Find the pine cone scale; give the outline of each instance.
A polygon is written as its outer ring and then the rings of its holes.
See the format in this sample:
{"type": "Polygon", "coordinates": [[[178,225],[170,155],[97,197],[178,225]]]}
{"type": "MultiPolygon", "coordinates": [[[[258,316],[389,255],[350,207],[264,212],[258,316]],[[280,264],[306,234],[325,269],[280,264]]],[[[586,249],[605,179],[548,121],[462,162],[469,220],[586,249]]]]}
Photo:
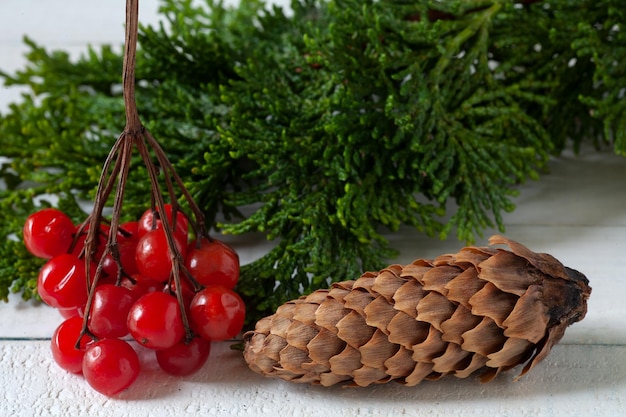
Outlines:
{"type": "Polygon", "coordinates": [[[398,352],[399,346],[393,343],[389,342],[387,336],[379,329],[377,329],[374,334],[368,342],[359,348],[359,351],[361,355],[361,362],[364,366],[379,369],[386,369],[383,363],[398,352]]]}
{"type": "Polygon", "coordinates": [[[431,269],[423,275],[420,281],[423,283],[423,289],[426,291],[434,291],[444,296],[448,294],[449,290],[445,288],[449,281],[453,279],[465,270],[457,266],[453,266],[443,265],[443,266],[431,269]]]}
{"type": "Polygon", "coordinates": [[[468,268],[446,284],[446,290],[448,291],[447,298],[451,301],[462,305],[471,311],[473,305],[469,302],[470,298],[483,288],[487,283],[487,282],[478,278],[478,272],[476,268],[468,268]]]}
{"type": "Polygon", "coordinates": [[[388,327],[392,319],[399,313],[393,309],[393,305],[383,297],[376,297],[364,310],[366,323],[370,326],[382,330],[385,334],[389,334],[388,327]]]}
{"type": "Polygon", "coordinates": [[[338,337],[353,347],[358,349],[359,348],[370,340],[376,330],[374,327],[368,326],[365,320],[365,317],[353,310],[349,313],[337,323],[338,337]]]}
{"type": "Polygon", "coordinates": [[[398,312],[389,323],[387,327],[389,336],[389,341],[410,349],[415,345],[425,340],[428,336],[429,324],[424,322],[419,321],[403,312],[398,312]]]}
{"type": "Polygon", "coordinates": [[[416,307],[417,311],[417,320],[429,323],[441,332],[441,324],[452,316],[456,308],[455,304],[451,302],[444,296],[437,292],[431,291],[425,297],[421,299],[416,307]]]}
{"type": "Polygon", "coordinates": [[[535,273],[535,269],[527,269],[528,261],[517,256],[510,252],[500,252],[489,258],[480,264],[480,278],[490,282],[503,292],[513,294],[519,297],[523,295],[529,286],[541,282],[541,276],[535,273]]]}
{"type": "MultiPolygon", "coordinates": [[[[343,350],[347,343],[339,338],[329,330],[322,328],[312,340],[307,344],[310,360],[323,365],[328,368],[330,368],[330,364],[329,360],[339,352],[343,350]]],[[[308,359],[302,362],[308,362],[308,359]]]]}
{"type": "Polygon", "coordinates": [[[471,353],[462,349],[460,346],[454,343],[448,343],[445,352],[440,356],[433,359],[433,371],[443,374],[448,373],[466,368],[468,364],[467,358],[471,358],[471,353]]]}
{"type": "Polygon", "coordinates": [[[406,385],[411,386],[417,385],[433,373],[433,364],[428,362],[418,362],[411,373],[406,378],[404,382],[406,385]]]}
{"type": "Polygon", "coordinates": [[[412,357],[415,362],[432,362],[433,359],[444,353],[448,343],[442,339],[442,334],[435,328],[431,326],[429,330],[428,337],[422,342],[413,346],[413,353],[412,357]]]}
{"type": "Polygon", "coordinates": [[[515,365],[521,362],[523,357],[527,355],[531,349],[533,345],[532,343],[524,339],[508,338],[503,346],[499,351],[492,353],[487,356],[488,360],[485,365],[494,368],[501,368],[515,365]]]}
{"type": "Polygon", "coordinates": [[[513,337],[524,338],[528,340],[532,343],[539,343],[545,335],[549,317],[548,317],[546,305],[543,302],[542,287],[534,285],[529,287],[525,294],[520,298],[508,316],[502,323],[505,329],[504,334],[508,337],[513,337]]]}
{"type": "Polygon", "coordinates": [[[467,301],[471,307],[472,314],[479,317],[490,317],[498,326],[503,327],[503,323],[509,316],[519,298],[509,293],[500,292],[492,283],[488,282],[473,296],[467,301]]]}
{"type": "Polygon", "coordinates": [[[455,343],[459,345],[463,345],[463,334],[478,325],[481,321],[481,317],[473,315],[470,310],[469,310],[462,305],[459,305],[450,319],[447,320],[440,325],[443,333],[442,337],[443,341],[455,343]]]}
{"type": "Polygon", "coordinates": [[[397,379],[402,378],[410,374],[413,370],[415,366],[415,362],[411,359],[413,352],[409,349],[401,346],[396,353],[384,362],[387,374],[391,376],[393,379],[397,379]]]}
{"type": "Polygon", "coordinates": [[[399,287],[406,283],[406,279],[401,278],[398,274],[401,271],[400,266],[393,265],[381,271],[380,275],[377,276],[371,287],[372,291],[382,296],[388,303],[392,301],[392,299],[399,287]]]}
{"type": "Polygon", "coordinates": [[[524,363],[520,376],[525,374],[544,358],[563,335],[567,326],[584,318],[591,289],[584,275],[564,266],[551,255],[535,253],[519,243],[494,235],[490,244],[506,244],[510,249],[467,247],[454,254],[442,255],[432,260],[419,259],[408,265],[392,265],[378,272],[367,272],[355,280],[335,283],[327,290],[319,290],[284,304],[273,315],[259,321],[254,330],[244,334],[244,356],[251,369],[261,374],[300,383],[365,386],[394,380],[409,386],[451,375],[461,378],[480,373],[481,381],[488,382],[504,371],[524,363]]]}
{"type": "Polygon", "coordinates": [[[351,373],[354,369],[358,369],[361,365],[361,357],[360,353],[358,349],[351,346],[352,345],[347,345],[342,352],[337,355],[333,357],[329,360],[330,368],[332,372],[341,375],[350,377],[351,373]]]}
{"type": "Polygon", "coordinates": [[[495,322],[488,317],[484,317],[478,325],[462,334],[463,343],[460,345],[466,351],[478,353],[483,356],[487,356],[500,350],[506,341],[506,338],[501,328],[497,326],[495,322]]]}
{"type": "Polygon", "coordinates": [[[393,298],[394,304],[394,308],[407,314],[415,319],[417,316],[417,311],[416,307],[418,302],[424,297],[426,293],[423,289],[422,285],[416,280],[411,280],[399,288],[393,298]]]}

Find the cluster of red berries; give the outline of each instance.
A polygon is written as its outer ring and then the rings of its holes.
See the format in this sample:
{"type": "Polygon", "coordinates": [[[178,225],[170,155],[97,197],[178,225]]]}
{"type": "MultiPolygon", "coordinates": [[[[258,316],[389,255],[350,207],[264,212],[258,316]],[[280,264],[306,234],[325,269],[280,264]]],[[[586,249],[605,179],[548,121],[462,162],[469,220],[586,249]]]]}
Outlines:
{"type": "Polygon", "coordinates": [[[97,252],[87,278],[84,255],[84,248],[88,225],[75,225],[67,215],[54,208],[43,209],[28,217],[23,229],[24,243],[31,254],[48,260],[41,269],[38,278],[38,292],[44,302],[57,309],[65,319],[54,332],[51,343],[54,360],[65,370],[82,375],[95,390],[106,395],[114,395],[130,386],[138,376],[141,367],[137,349],[147,348],[154,351],[159,365],[166,373],[182,376],[191,374],[201,368],[209,357],[211,341],[230,340],[242,330],[246,308],[239,295],[233,290],[239,278],[239,258],[234,250],[220,240],[205,238],[188,240],[189,220],[178,210],[174,221],[170,204],[165,209],[169,224],[173,225],[173,238],[184,263],[179,281],[181,288],[177,289],[172,276],[172,259],[158,211],[148,209],[138,221],[121,224],[117,236],[119,255],[116,260],[106,248],[110,227],[103,223],[98,234],[97,252]],[[102,269],[96,284],[92,289],[98,263],[102,269]],[[184,300],[182,310],[178,299],[184,300]]]}

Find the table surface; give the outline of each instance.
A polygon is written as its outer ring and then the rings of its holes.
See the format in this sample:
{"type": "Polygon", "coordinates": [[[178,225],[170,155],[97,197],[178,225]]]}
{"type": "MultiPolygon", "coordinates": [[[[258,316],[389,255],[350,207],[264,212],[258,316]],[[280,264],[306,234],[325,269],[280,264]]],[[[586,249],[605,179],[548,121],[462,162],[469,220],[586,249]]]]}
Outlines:
{"type": "MultiPolygon", "coordinates": [[[[360,389],[325,388],[297,385],[264,378],[248,370],[239,352],[230,350],[227,343],[214,343],[210,361],[199,373],[187,378],[171,378],[160,371],[151,357],[143,357],[144,367],[137,383],[114,399],[99,395],[88,387],[82,378],[68,374],[57,367],[49,352],[49,337],[62,318],[49,307],[23,301],[16,295],[7,303],[0,303],[0,384],[3,388],[0,416],[24,416],[91,415],[95,416],[228,415],[359,416],[406,415],[453,416],[622,416],[626,407],[626,308],[623,298],[626,293],[626,196],[623,179],[626,175],[626,159],[613,155],[610,150],[584,149],[578,156],[569,151],[551,161],[550,170],[538,181],[520,185],[520,196],[515,199],[517,210],[504,216],[507,236],[525,244],[535,251],[551,253],[565,264],[586,274],[593,288],[587,317],[570,328],[548,358],[520,381],[513,382],[514,371],[483,385],[472,379],[461,380],[450,378],[409,388],[394,383],[360,389]]],[[[84,51],[87,44],[120,43],[123,38],[124,1],[106,2],[92,0],[3,0],[0,4],[0,69],[12,72],[24,65],[22,36],[26,34],[51,49],[62,49],[76,55],[84,51]]],[[[443,241],[429,239],[409,229],[387,236],[400,251],[399,263],[458,250],[461,244],[453,238],[443,241]]],[[[230,242],[240,253],[243,264],[267,250],[269,243],[247,237],[235,237],[230,242]]],[[[158,1],[143,0],[140,18],[143,23],[156,22],[158,1]]],[[[19,99],[21,89],[0,87],[0,112],[6,111],[8,103],[19,99]]],[[[488,230],[478,244],[486,244],[486,239],[493,231],[488,230]]]]}

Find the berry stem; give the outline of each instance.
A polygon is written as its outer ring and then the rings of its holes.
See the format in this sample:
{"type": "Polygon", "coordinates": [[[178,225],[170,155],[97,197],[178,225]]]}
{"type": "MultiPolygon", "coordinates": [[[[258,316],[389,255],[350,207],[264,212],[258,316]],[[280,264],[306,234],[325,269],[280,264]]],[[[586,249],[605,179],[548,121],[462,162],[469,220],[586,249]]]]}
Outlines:
{"type": "Polygon", "coordinates": [[[103,210],[111,194],[115,190],[109,233],[104,253],[98,263],[92,282],[87,282],[89,293],[81,332],[78,341],[85,335],[95,338],[88,330],[88,323],[97,283],[103,273],[103,259],[109,253],[118,267],[116,284],[120,285],[121,278],[126,275],[122,267],[118,245],[118,237],[124,194],[129,175],[133,150],[135,146],[147,170],[152,191],[150,197],[152,210],[165,214],[165,200],[159,180],[159,173],[162,172],[167,196],[172,206],[172,224],[166,215],[160,218],[166,239],[172,265],[172,273],[169,280],[177,286],[176,295],[186,334],[186,342],[190,342],[193,337],[183,299],[180,278],[181,272],[190,279],[196,291],[202,287],[185,268],[183,258],[175,243],[173,232],[175,226],[177,212],[181,210],[177,196],[177,188],[187,202],[196,220],[189,219],[198,239],[202,236],[210,239],[202,212],[195,202],[156,139],[149,133],[141,123],[135,97],[135,74],[138,31],[138,0],[126,0],[126,17],[125,44],[122,77],[126,122],[126,126],[114,144],[104,163],[97,189],[92,212],[79,231],[88,226],[84,255],[87,277],[91,276],[92,263],[96,256],[100,226],[103,220],[103,210]],[[154,154],[158,167],[153,160],[151,153],[154,154]]]}
{"type": "MultiPolygon", "coordinates": [[[[173,229],[167,216],[161,216],[161,221],[169,250],[172,267],[172,275],[169,280],[173,279],[177,289],[176,294],[186,334],[187,340],[191,340],[192,335],[182,296],[182,286],[180,280],[180,267],[183,266],[183,258],[176,246],[173,235],[173,229]]],[[[144,141],[138,141],[136,144],[139,152],[147,168],[151,184],[152,194],[155,200],[158,212],[165,213],[165,204],[158,180],[158,174],[157,169],[150,157],[149,151],[144,141]]],[[[175,201],[175,196],[171,182],[166,172],[164,172],[167,186],[172,201],[175,201]]],[[[171,218],[176,219],[176,214],[173,210],[171,218]]]]}
{"type": "MultiPolygon", "coordinates": [[[[154,152],[162,168],[168,172],[174,180],[183,195],[195,217],[196,221],[191,223],[191,224],[197,237],[204,236],[211,240],[211,238],[207,232],[203,214],[199,207],[195,202],[193,198],[186,188],[182,180],[167,157],[166,154],[155,138],[146,130],[144,137],[154,152]]],[[[173,213],[173,219],[177,219],[173,213]]]]}
{"type": "Polygon", "coordinates": [[[125,131],[128,131],[139,136],[143,129],[137,108],[135,97],[135,76],[136,54],[138,31],[138,0],[127,0],[126,5],[125,47],[124,53],[122,82],[126,116],[126,126],[125,131]]]}

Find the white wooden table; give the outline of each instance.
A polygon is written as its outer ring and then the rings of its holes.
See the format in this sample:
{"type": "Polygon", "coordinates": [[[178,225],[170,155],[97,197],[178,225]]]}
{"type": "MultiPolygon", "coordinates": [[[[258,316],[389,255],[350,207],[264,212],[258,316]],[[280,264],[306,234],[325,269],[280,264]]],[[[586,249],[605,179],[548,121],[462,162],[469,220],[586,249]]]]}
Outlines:
{"type": "MultiPolygon", "coordinates": [[[[569,152],[550,163],[551,172],[538,181],[522,185],[515,212],[505,215],[506,235],[525,244],[534,250],[553,254],[565,264],[587,274],[593,288],[588,315],[584,321],[571,327],[547,360],[518,382],[511,381],[515,372],[504,374],[491,383],[483,385],[472,379],[460,380],[452,378],[408,388],[395,384],[358,389],[326,389],[266,379],[249,371],[239,353],[229,350],[228,343],[214,344],[210,361],[200,373],[184,379],[170,377],[161,372],[151,358],[144,358],[145,368],[135,385],[115,399],[103,397],[88,387],[82,378],[68,374],[56,366],[49,351],[49,337],[62,318],[49,307],[22,301],[14,295],[9,303],[0,303],[0,416],[182,416],[186,415],[255,416],[449,416],[623,416],[626,412],[626,258],[626,159],[615,156],[608,149],[600,152],[586,148],[578,157],[569,152]]],[[[120,43],[123,36],[124,1],[70,0],[1,0],[0,5],[0,69],[12,71],[23,65],[21,36],[26,34],[50,48],[67,50],[74,54],[84,51],[86,44],[120,43]]],[[[426,238],[408,229],[388,237],[401,251],[399,262],[455,251],[462,245],[453,238],[443,242],[426,238]]],[[[237,237],[231,241],[245,264],[267,250],[266,242],[237,237]]],[[[145,23],[156,22],[156,0],[142,0],[140,20],[145,23]]],[[[6,111],[7,103],[19,99],[19,90],[0,87],[0,112],[6,111]]],[[[484,244],[491,231],[478,244],[484,244]]]]}

